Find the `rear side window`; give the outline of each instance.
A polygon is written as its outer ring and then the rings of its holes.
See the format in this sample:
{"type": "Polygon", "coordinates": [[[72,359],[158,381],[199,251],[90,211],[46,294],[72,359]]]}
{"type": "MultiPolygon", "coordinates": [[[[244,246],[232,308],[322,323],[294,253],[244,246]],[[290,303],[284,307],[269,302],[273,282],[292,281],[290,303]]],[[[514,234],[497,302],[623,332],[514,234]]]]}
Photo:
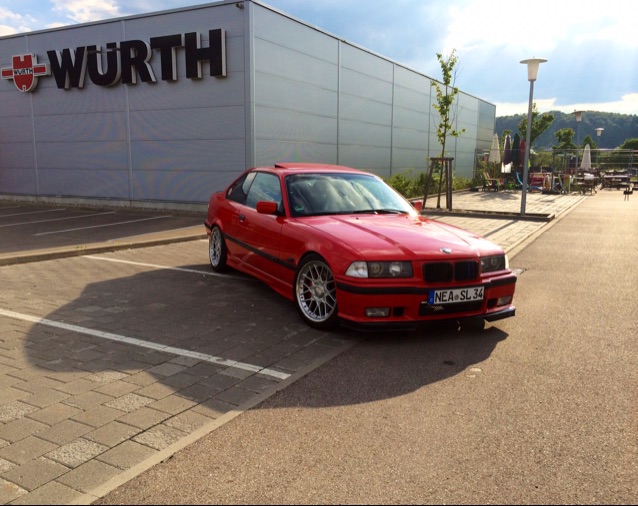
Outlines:
{"type": "Polygon", "coordinates": [[[250,172],[243,177],[236,181],[234,185],[229,189],[226,196],[229,200],[237,202],[241,204],[245,204],[247,199],[248,193],[256,174],[255,172],[250,172]]]}

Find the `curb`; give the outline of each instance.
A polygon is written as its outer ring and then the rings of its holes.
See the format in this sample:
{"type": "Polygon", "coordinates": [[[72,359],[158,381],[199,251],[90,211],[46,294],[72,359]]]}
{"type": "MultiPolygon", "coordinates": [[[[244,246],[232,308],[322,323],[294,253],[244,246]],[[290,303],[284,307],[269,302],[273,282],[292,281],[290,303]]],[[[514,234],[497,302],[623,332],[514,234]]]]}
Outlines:
{"type": "Polygon", "coordinates": [[[4,266],[44,261],[65,258],[110,252],[127,249],[134,249],[204,239],[208,238],[205,233],[200,233],[182,236],[172,236],[159,239],[153,239],[137,241],[115,242],[111,244],[97,243],[80,246],[66,247],[49,249],[38,252],[27,252],[0,257],[0,266],[4,266]]]}
{"type": "Polygon", "coordinates": [[[522,215],[518,213],[491,211],[459,210],[454,210],[434,209],[426,208],[425,210],[421,210],[419,214],[426,215],[431,215],[448,216],[472,218],[491,218],[517,220],[528,221],[536,221],[549,222],[556,218],[556,214],[528,213],[522,215]]]}

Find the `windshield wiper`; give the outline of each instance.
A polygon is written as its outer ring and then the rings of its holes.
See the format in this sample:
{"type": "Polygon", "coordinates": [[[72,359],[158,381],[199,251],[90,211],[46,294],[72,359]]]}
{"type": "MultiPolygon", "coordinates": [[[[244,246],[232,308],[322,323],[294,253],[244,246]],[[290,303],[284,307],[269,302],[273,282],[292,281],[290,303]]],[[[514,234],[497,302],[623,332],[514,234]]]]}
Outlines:
{"type": "Polygon", "coordinates": [[[373,209],[369,211],[369,212],[377,214],[408,214],[407,211],[403,211],[400,209],[373,209]]]}

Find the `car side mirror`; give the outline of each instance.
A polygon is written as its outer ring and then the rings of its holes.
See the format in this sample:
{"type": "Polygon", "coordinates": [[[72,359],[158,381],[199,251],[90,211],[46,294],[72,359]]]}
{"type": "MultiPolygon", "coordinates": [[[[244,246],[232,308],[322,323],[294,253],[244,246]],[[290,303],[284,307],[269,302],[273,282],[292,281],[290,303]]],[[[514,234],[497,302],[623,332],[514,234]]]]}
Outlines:
{"type": "Polygon", "coordinates": [[[256,205],[256,209],[258,213],[263,214],[268,214],[272,215],[277,214],[278,206],[277,202],[271,201],[258,201],[256,205]]]}

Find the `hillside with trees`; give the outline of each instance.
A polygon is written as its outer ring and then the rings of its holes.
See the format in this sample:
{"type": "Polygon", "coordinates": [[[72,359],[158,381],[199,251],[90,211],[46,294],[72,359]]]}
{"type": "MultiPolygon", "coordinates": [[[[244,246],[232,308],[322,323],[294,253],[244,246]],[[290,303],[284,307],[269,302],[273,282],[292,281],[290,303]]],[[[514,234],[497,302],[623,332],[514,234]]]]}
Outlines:
{"type": "MultiPolygon", "coordinates": [[[[574,113],[564,113],[557,111],[549,111],[555,118],[552,124],[531,144],[535,150],[548,150],[559,143],[554,133],[566,128],[571,128],[574,132],[573,142],[582,144],[587,136],[591,138],[599,149],[616,149],[629,139],[638,138],[638,115],[629,115],[591,111],[583,111],[582,119],[578,127],[574,113]],[[604,128],[601,137],[597,137],[596,128],[604,128]]],[[[495,131],[501,139],[505,130],[509,130],[512,135],[518,132],[518,126],[522,120],[527,121],[527,114],[496,117],[495,131]]]]}

